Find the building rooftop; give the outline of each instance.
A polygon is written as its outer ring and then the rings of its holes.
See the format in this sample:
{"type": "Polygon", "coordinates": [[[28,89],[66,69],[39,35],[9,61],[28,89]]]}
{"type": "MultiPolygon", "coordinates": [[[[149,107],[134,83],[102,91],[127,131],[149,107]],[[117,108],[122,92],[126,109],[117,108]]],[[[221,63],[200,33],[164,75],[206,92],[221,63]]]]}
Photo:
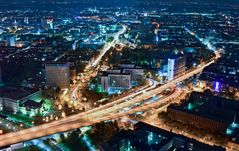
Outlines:
{"type": "Polygon", "coordinates": [[[184,103],[179,106],[172,105],[168,107],[170,108],[193,114],[210,119],[222,122],[229,124],[233,122],[236,115],[238,115],[239,111],[239,102],[237,101],[231,100],[224,98],[212,95],[211,93],[205,93],[193,92],[190,97],[188,101],[184,103]]]}
{"type": "Polygon", "coordinates": [[[225,149],[216,146],[212,146],[205,144],[199,142],[193,139],[188,138],[184,136],[169,132],[147,124],[142,122],[140,122],[135,125],[135,129],[133,130],[122,130],[111,138],[111,139],[106,142],[100,146],[103,151],[105,150],[109,151],[124,150],[135,150],[139,151],[152,150],[173,151],[173,150],[182,151],[190,150],[205,151],[224,151],[225,149]]]}
{"type": "Polygon", "coordinates": [[[47,65],[45,66],[57,66],[66,67],[70,65],[68,63],[60,62],[49,62],[45,64],[47,65]]]}
{"type": "Polygon", "coordinates": [[[34,109],[41,108],[43,104],[43,101],[37,102],[32,100],[28,100],[22,104],[24,106],[29,109],[34,109]]]}
{"type": "Polygon", "coordinates": [[[6,86],[2,86],[4,87],[0,87],[0,97],[7,98],[15,100],[20,100],[34,93],[40,91],[36,89],[32,89],[24,87],[18,87],[6,86]]]}
{"type": "Polygon", "coordinates": [[[107,73],[109,72],[101,72],[101,76],[106,76],[113,75],[118,76],[129,75],[130,77],[130,74],[129,73],[125,73],[119,72],[121,73],[114,72],[116,73],[112,72],[107,73]]]}

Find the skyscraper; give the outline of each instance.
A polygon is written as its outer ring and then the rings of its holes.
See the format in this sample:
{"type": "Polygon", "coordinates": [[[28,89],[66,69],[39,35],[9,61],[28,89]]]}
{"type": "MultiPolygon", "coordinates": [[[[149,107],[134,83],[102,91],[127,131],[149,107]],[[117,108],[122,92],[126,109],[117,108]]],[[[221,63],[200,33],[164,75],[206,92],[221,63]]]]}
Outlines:
{"type": "Polygon", "coordinates": [[[67,63],[49,63],[45,65],[46,75],[46,85],[49,87],[57,87],[57,86],[63,89],[69,88],[70,86],[70,75],[69,64],[67,63]]]}
{"type": "Polygon", "coordinates": [[[185,69],[186,63],[186,56],[184,55],[179,54],[177,55],[173,55],[168,58],[168,63],[167,72],[168,80],[172,80],[177,76],[181,74],[185,71],[186,67],[185,69]]]}

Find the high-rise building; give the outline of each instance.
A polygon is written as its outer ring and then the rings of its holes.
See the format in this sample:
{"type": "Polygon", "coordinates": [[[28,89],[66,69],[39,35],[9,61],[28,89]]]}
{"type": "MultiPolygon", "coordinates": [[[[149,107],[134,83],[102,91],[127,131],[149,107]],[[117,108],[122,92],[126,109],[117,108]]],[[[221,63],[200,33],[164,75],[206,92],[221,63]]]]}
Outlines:
{"type": "Polygon", "coordinates": [[[172,80],[177,76],[181,74],[185,71],[186,67],[186,56],[181,54],[177,54],[179,55],[173,55],[168,58],[168,63],[167,72],[168,80],[172,80]]]}
{"type": "Polygon", "coordinates": [[[7,46],[15,47],[13,46],[17,45],[15,43],[15,37],[14,36],[10,36],[6,38],[7,40],[7,46]]]}
{"type": "Polygon", "coordinates": [[[49,87],[57,87],[57,86],[63,89],[71,87],[70,86],[70,73],[69,64],[67,63],[49,63],[45,65],[46,73],[46,85],[49,87]]]}

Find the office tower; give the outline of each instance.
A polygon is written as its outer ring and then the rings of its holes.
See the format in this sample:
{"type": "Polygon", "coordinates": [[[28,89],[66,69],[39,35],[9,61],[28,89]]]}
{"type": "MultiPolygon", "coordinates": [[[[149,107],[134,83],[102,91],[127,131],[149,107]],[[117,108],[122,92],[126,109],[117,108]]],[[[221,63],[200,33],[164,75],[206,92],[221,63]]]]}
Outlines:
{"type": "Polygon", "coordinates": [[[168,80],[172,80],[176,77],[181,74],[185,71],[186,61],[186,56],[184,55],[179,54],[177,55],[173,55],[168,58],[168,63],[167,72],[168,80]]]}
{"type": "Polygon", "coordinates": [[[70,73],[69,64],[67,63],[49,63],[45,65],[46,75],[46,85],[49,87],[57,87],[57,86],[63,89],[69,88],[70,86],[70,73]]]}

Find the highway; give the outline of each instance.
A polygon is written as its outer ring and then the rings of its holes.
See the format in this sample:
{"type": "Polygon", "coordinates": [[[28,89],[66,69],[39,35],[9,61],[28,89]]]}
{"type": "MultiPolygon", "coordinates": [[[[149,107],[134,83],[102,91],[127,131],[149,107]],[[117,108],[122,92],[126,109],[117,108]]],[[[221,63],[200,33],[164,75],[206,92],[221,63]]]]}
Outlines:
{"type": "Polygon", "coordinates": [[[28,47],[17,50],[17,51],[6,56],[4,57],[7,58],[11,57],[17,54],[18,53],[26,51],[32,48],[32,46],[28,46],[28,47]]]}
{"type": "Polygon", "coordinates": [[[159,87],[151,88],[144,92],[139,94],[133,94],[110,103],[85,112],[74,115],[49,123],[16,132],[10,133],[5,134],[0,136],[0,146],[4,146],[20,142],[37,138],[49,135],[60,132],[64,132],[70,130],[84,126],[89,126],[102,121],[114,119],[131,114],[137,112],[146,110],[158,105],[162,104],[166,102],[171,98],[165,98],[157,102],[156,102],[142,106],[135,107],[129,111],[118,113],[121,110],[125,108],[133,105],[139,102],[143,102],[145,100],[150,98],[156,94],[158,94],[166,89],[171,87],[180,82],[185,80],[194,75],[199,73],[206,67],[213,63],[217,58],[217,56],[214,60],[202,65],[191,71],[159,87]],[[129,99],[132,98],[134,99],[129,99]]]}
{"type": "MultiPolygon", "coordinates": [[[[127,26],[122,24],[121,23],[122,28],[121,30],[116,33],[115,32],[114,39],[110,42],[106,42],[102,49],[98,50],[100,51],[100,53],[94,60],[89,62],[89,63],[86,67],[87,70],[84,72],[88,72],[88,71],[92,66],[93,68],[99,65],[99,63],[104,55],[106,54],[106,52],[110,50],[110,48],[114,46],[119,40],[119,36],[124,33],[126,32],[127,28],[127,26]]],[[[80,98],[80,95],[77,94],[80,87],[83,83],[81,82],[78,84],[77,84],[70,90],[71,98],[73,101],[78,103],[82,108],[84,105],[78,101],[76,100],[80,100],[77,98],[80,98]]],[[[94,72],[88,73],[88,75],[86,76],[91,77],[97,75],[97,71],[98,70],[94,69],[95,73],[94,72]]]]}
{"type": "MultiPolygon", "coordinates": [[[[27,130],[27,133],[33,133],[30,135],[34,135],[35,138],[41,137],[42,135],[43,134],[48,135],[50,134],[48,133],[53,134],[59,131],[67,131],[69,128],[72,129],[79,127],[91,125],[98,122],[108,120],[125,116],[129,114],[132,114],[139,111],[144,111],[149,109],[150,108],[155,107],[170,100],[172,97],[176,97],[175,98],[181,94],[182,90],[178,89],[173,94],[165,98],[164,98],[158,102],[157,102],[150,104],[145,105],[140,107],[134,108],[129,111],[121,113],[117,113],[116,111],[123,107],[128,106],[128,104],[132,104],[127,102],[126,102],[121,105],[121,107],[117,107],[109,108],[100,111],[101,113],[102,114],[97,114],[94,112],[86,117],[83,118],[77,121],[75,121],[71,123],[67,123],[67,125],[61,125],[55,126],[55,127],[47,130],[45,125],[40,127],[45,128],[40,131],[40,129],[35,127],[27,130]],[[113,112],[115,114],[110,114],[113,112]]],[[[29,139],[29,135],[24,135],[24,134],[26,130],[24,130],[19,133],[20,135],[20,137],[16,137],[22,141],[26,139],[29,139]]],[[[17,136],[11,135],[4,138],[6,139],[10,138],[11,140],[15,140],[15,137],[17,136]]],[[[3,142],[4,144],[4,140],[0,140],[0,146],[3,142]]]]}
{"type": "Polygon", "coordinates": [[[114,39],[110,42],[105,44],[101,51],[100,52],[100,53],[96,59],[94,59],[94,60],[91,64],[92,67],[94,67],[98,65],[101,59],[105,54],[109,49],[110,51],[110,48],[116,44],[119,40],[119,36],[124,33],[126,32],[127,28],[127,26],[126,25],[122,25],[122,28],[119,32],[115,33],[114,39]]]}

